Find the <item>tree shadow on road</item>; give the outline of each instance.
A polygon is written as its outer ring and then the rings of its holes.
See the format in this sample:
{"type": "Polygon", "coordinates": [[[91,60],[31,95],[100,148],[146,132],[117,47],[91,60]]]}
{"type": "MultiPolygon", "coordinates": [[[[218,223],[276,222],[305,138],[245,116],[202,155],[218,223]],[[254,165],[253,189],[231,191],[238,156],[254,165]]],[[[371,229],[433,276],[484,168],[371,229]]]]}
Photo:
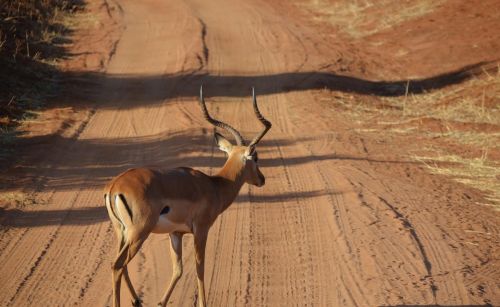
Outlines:
{"type": "MultiPolygon", "coordinates": [[[[22,186],[25,191],[35,191],[48,188],[59,191],[64,190],[89,189],[102,188],[109,179],[130,168],[147,166],[152,167],[166,169],[184,166],[201,169],[209,174],[222,167],[226,160],[224,154],[215,149],[212,138],[212,133],[204,129],[189,129],[191,130],[174,133],[165,133],[144,137],[134,137],[115,139],[80,139],[64,138],[60,136],[40,137],[29,150],[33,152],[51,152],[49,158],[42,164],[27,163],[26,165],[20,164],[10,173],[10,177],[2,182],[5,186],[4,191],[8,192],[22,186]]],[[[258,147],[262,157],[260,164],[262,168],[289,167],[325,161],[347,160],[378,163],[416,163],[411,161],[403,161],[357,156],[335,153],[319,155],[313,154],[283,158],[269,158],[266,152],[275,151],[277,147],[282,148],[310,142],[310,138],[305,137],[297,139],[280,139],[262,140],[258,147]]]]}
{"type": "Polygon", "coordinates": [[[0,207],[0,226],[5,227],[24,228],[37,227],[51,225],[57,225],[61,224],[66,225],[86,225],[100,223],[109,220],[106,210],[104,206],[98,206],[96,207],[87,207],[70,209],[56,210],[31,210],[9,209],[4,209],[0,207]]]}
{"type": "MultiPolygon", "coordinates": [[[[200,168],[208,174],[212,174],[223,165],[226,159],[213,145],[212,132],[205,129],[193,129],[174,133],[166,133],[144,137],[135,137],[115,139],[75,139],[52,136],[50,141],[41,136],[34,148],[30,148],[36,152],[51,152],[50,157],[41,164],[18,165],[6,182],[4,192],[14,191],[20,187],[26,192],[36,192],[44,190],[67,191],[100,190],[108,180],[129,168],[147,166],[167,169],[182,166],[200,168]]],[[[70,205],[68,210],[12,210],[4,209],[0,214],[0,225],[11,227],[33,227],[63,223],[79,225],[98,223],[108,220],[105,210],[100,198],[75,209],[70,205]]],[[[325,161],[332,161],[349,159],[353,161],[407,163],[402,161],[379,160],[338,154],[310,155],[283,158],[277,157],[267,158],[265,152],[272,151],[276,152],[277,147],[283,148],[300,145],[315,139],[309,137],[263,140],[259,145],[262,169],[269,169],[286,167],[292,169],[297,166],[325,161]]],[[[250,202],[254,203],[277,204],[291,202],[299,202],[303,199],[315,198],[330,195],[335,192],[326,190],[316,191],[291,191],[270,195],[251,195],[237,199],[236,203],[250,202]]]]}
{"type": "Polygon", "coordinates": [[[265,75],[215,75],[197,72],[181,74],[165,75],[123,75],[115,74],[67,72],[61,78],[66,85],[66,93],[54,99],[54,106],[74,105],[75,100],[83,104],[89,104],[104,108],[132,108],[141,107],[145,105],[158,104],[171,99],[191,99],[197,95],[201,83],[205,89],[204,93],[205,97],[250,97],[250,87],[255,87],[259,95],[265,95],[293,91],[302,91],[316,89],[326,89],[367,95],[386,96],[402,96],[408,94],[418,94],[461,82],[484,70],[492,69],[488,62],[480,62],[475,64],[466,66],[451,72],[425,78],[389,81],[374,81],[355,77],[339,75],[331,72],[288,72],[265,75]],[[68,94],[76,99],[68,99],[68,94]]]}
{"type": "MultiPolygon", "coordinates": [[[[35,210],[5,209],[0,206],[0,227],[26,228],[53,225],[87,225],[105,222],[109,220],[104,204],[96,204],[93,206],[55,210],[35,210]]],[[[328,191],[323,190],[319,191],[307,191],[282,193],[274,195],[252,195],[249,200],[253,203],[263,203],[268,204],[279,203],[283,203],[306,198],[313,198],[332,194],[328,191]]],[[[247,202],[239,196],[235,202],[235,204],[247,202]]]]}
{"type": "Polygon", "coordinates": [[[299,202],[303,199],[309,199],[314,198],[321,197],[334,194],[341,194],[341,192],[336,192],[325,190],[313,190],[311,191],[298,191],[286,192],[278,194],[266,195],[252,195],[247,198],[238,197],[235,201],[235,203],[244,203],[248,201],[252,203],[261,203],[265,204],[282,203],[295,201],[299,202]]]}

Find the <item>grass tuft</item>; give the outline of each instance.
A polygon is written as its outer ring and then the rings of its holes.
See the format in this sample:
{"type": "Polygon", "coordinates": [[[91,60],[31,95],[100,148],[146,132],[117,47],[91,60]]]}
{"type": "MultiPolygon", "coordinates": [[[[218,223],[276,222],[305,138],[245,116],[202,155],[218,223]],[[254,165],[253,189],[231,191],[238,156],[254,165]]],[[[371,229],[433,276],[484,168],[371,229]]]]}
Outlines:
{"type": "Polygon", "coordinates": [[[400,24],[427,14],[435,9],[445,1],[441,0],[435,1],[431,0],[409,1],[387,0],[367,0],[339,1],[333,2],[326,0],[300,0],[297,4],[315,13],[316,17],[319,21],[326,22],[337,27],[345,33],[356,39],[361,38],[395,27],[400,24]]]}
{"type": "Polygon", "coordinates": [[[420,156],[416,155],[412,158],[423,163],[433,173],[450,177],[454,180],[482,191],[486,193],[486,198],[495,204],[495,209],[500,211],[500,163],[497,161],[492,161],[487,158],[487,151],[484,151],[482,156],[477,158],[466,158],[456,155],[448,155],[440,153],[435,156],[420,156]]]}
{"type": "Polygon", "coordinates": [[[381,98],[382,102],[395,109],[401,109],[404,118],[415,118],[422,117],[431,118],[448,121],[480,124],[478,123],[500,125],[500,68],[494,74],[486,73],[479,77],[475,77],[459,85],[441,90],[420,94],[412,94],[405,98],[397,97],[385,97],[381,98]]]}

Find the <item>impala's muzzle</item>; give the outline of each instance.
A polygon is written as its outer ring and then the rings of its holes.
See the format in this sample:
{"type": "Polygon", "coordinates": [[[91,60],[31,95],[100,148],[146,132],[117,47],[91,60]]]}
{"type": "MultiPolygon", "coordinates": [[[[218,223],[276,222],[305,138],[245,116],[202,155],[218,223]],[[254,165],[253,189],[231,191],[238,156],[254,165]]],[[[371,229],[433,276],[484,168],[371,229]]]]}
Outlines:
{"type": "Polygon", "coordinates": [[[262,178],[260,182],[257,186],[257,187],[261,187],[265,185],[265,178],[262,178]]]}
{"type": "Polygon", "coordinates": [[[256,184],[257,187],[261,187],[265,185],[265,179],[264,175],[259,171],[261,170],[258,170],[258,182],[256,184]]]}

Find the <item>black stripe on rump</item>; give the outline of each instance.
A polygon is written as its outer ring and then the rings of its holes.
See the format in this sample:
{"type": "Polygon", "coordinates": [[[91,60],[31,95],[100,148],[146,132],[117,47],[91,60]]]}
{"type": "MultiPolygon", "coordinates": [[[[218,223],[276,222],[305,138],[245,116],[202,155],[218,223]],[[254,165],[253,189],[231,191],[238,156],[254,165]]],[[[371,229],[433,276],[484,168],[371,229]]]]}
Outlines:
{"type": "Polygon", "coordinates": [[[119,197],[124,204],[127,211],[129,215],[131,220],[133,220],[133,217],[132,212],[123,194],[118,194],[119,197]]]}

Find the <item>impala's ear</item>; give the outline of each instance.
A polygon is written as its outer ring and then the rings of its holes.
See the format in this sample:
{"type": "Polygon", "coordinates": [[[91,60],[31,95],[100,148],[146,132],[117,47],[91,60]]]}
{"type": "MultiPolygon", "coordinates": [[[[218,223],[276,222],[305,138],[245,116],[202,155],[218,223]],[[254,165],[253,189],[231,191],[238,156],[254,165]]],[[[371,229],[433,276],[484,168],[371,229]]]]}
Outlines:
{"type": "Polygon", "coordinates": [[[225,137],[220,134],[216,132],[214,134],[215,141],[219,148],[221,150],[227,153],[228,155],[231,151],[233,146],[225,137]]]}

